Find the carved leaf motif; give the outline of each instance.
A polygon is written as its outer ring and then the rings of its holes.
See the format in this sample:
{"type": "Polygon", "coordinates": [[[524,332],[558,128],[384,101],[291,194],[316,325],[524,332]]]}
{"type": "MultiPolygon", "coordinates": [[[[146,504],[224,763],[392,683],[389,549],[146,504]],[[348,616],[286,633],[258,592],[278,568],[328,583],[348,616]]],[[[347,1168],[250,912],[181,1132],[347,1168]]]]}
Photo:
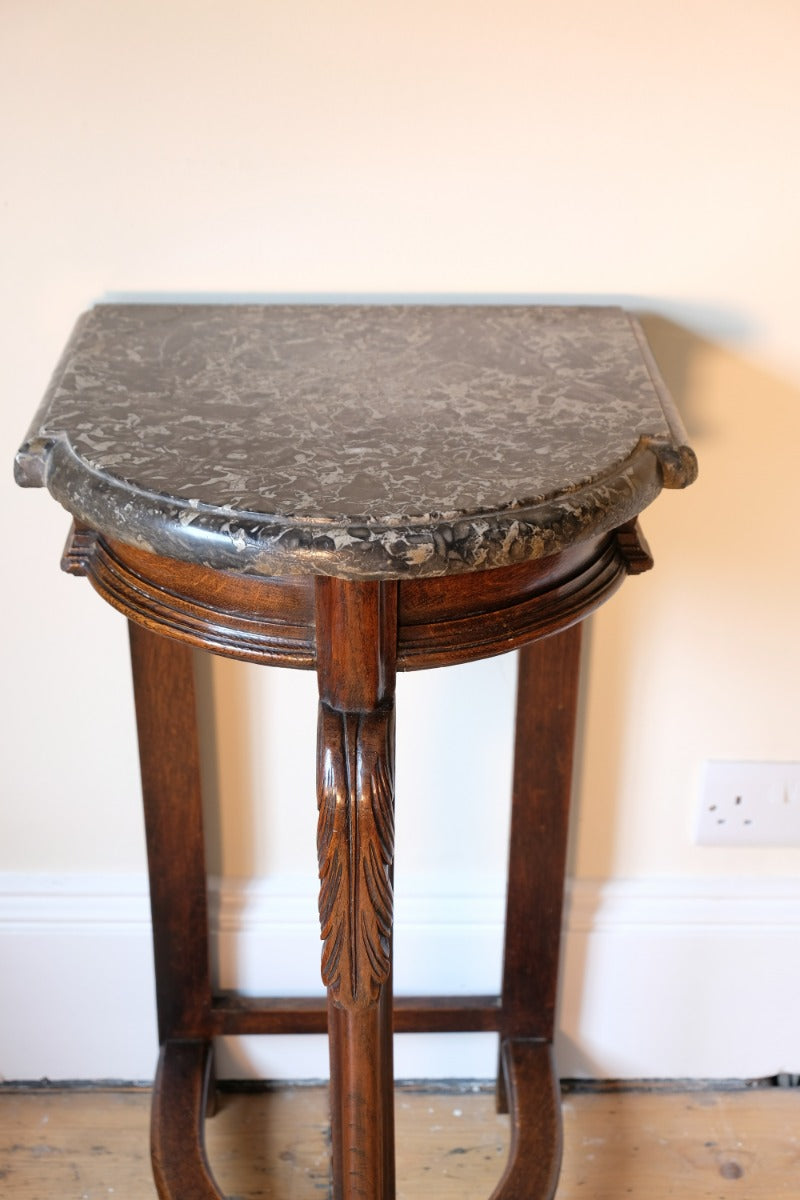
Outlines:
{"type": "Polygon", "coordinates": [[[381,986],[390,975],[390,943],[393,913],[391,872],[394,850],[394,806],[392,768],[393,711],[381,710],[369,713],[342,713],[321,703],[319,712],[318,847],[320,882],[319,910],[323,943],[322,976],[337,1002],[346,1007],[366,1007],[377,1002],[381,986]]]}

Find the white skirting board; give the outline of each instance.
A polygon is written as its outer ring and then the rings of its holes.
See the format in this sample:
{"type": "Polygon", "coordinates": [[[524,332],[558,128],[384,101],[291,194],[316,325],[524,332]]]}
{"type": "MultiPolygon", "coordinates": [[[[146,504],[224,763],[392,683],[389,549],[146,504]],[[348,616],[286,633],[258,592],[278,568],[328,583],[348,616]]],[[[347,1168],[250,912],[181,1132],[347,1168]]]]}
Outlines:
{"type": "MultiPolygon", "coordinates": [[[[567,897],[557,1053],[561,1076],[599,1078],[744,1078],[800,1071],[800,880],[681,878],[570,883],[567,897]]],[[[6,1080],[149,1080],[155,1067],[156,1041],[148,898],[144,877],[134,876],[0,874],[0,1076],[6,1080]]],[[[276,879],[256,882],[210,882],[214,956],[221,984],[257,994],[318,994],[319,944],[313,880],[276,879]]],[[[499,985],[503,908],[502,882],[483,879],[466,897],[440,879],[434,892],[421,881],[401,882],[397,901],[395,989],[397,993],[493,993],[499,985]]],[[[490,1078],[498,1060],[494,1035],[402,1035],[395,1038],[396,1078],[490,1078]]],[[[327,1047],[323,1037],[227,1039],[217,1058],[221,1077],[320,1078],[327,1074],[327,1047]]]]}

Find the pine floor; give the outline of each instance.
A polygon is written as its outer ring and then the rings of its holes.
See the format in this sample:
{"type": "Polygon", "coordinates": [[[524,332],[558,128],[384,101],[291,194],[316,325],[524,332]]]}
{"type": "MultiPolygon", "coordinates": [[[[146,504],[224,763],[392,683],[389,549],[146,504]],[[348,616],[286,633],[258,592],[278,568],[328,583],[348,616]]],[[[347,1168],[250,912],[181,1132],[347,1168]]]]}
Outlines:
{"type": "MultiPolygon", "coordinates": [[[[774,1089],[733,1091],[649,1092],[619,1090],[597,1094],[568,1094],[564,1100],[565,1150],[558,1200],[623,1200],[627,1195],[649,1200],[678,1196],[686,1200],[777,1200],[781,1197],[800,1199],[800,1089],[774,1089]]],[[[148,1156],[148,1093],[141,1090],[50,1090],[0,1091],[0,1196],[13,1200],[155,1200],[148,1156]]],[[[207,1125],[208,1154],[220,1185],[230,1197],[318,1200],[329,1195],[325,1091],[319,1088],[300,1087],[254,1095],[224,1094],[217,1114],[207,1125]]],[[[404,1086],[397,1095],[398,1200],[487,1200],[502,1172],[507,1146],[509,1119],[496,1115],[490,1093],[433,1093],[404,1086]]]]}

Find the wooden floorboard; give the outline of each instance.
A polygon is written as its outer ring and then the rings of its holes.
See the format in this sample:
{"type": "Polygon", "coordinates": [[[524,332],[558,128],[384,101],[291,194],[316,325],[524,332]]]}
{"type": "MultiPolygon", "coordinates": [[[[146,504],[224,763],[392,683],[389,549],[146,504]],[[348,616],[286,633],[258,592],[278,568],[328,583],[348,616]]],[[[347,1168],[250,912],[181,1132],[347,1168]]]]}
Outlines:
{"type": "MultiPolygon", "coordinates": [[[[617,1200],[629,1196],[650,1200],[681,1196],[685,1200],[800,1200],[800,1094],[799,1090],[764,1089],[734,1092],[572,1094],[564,1099],[565,1154],[558,1200],[617,1200]]],[[[155,1200],[148,1153],[148,1094],[140,1091],[48,1091],[0,1093],[0,1196],[16,1200],[155,1200]]],[[[324,1089],[302,1087],[255,1095],[223,1095],[219,1112],[207,1125],[210,1158],[218,1180],[230,1196],[292,1200],[316,1200],[329,1194],[326,1100],[324,1089]]],[[[487,1200],[501,1173],[507,1149],[509,1119],[496,1115],[491,1095],[417,1092],[401,1088],[397,1097],[398,1200],[487,1200]]]]}

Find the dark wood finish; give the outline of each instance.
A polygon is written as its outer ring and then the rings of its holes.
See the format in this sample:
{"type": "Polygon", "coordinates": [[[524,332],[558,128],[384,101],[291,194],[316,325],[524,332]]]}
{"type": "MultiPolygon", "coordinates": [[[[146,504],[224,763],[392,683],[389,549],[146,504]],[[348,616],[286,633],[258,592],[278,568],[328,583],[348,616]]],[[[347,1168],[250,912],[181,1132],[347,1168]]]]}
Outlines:
{"type": "Polygon", "coordinates": [[[634,519],[664,487],[684,487],[696,476],[695,458],[636,323],[619,309],[508,306],[111,306],[82,316],[15,463],[20,484],[46,487],[77,519],[61,565],[84,576],[130,623],[151,888],[161,1057],[153,1113],[153,1159],[161,1200],[212,1200],[219,1195],[205,1161],[201,1123],[212,1098],[211,1047],[215,1034],[327,1030],[330,1044],[333,1169],[335,1200],[392,1200],[394,1193],[392,1030],[493,1029],[502,1035],[500,1104],[512,1107],[513,1154],[496,1200],[551,1200],[561,1147],[552,1048],[581,622],[630,574],[649,569],[653,562],[634,519]],[[191,647],[254,662],[317,670],[319,688],[318,839],[323,978],[328,1001],[251,1000],[212,993],[191,647]],[[521,647],[502,997],[392,1001],[395,672],[480,659],[521,647]]]}
{"type": "MultiPolygon", "coordinates": [[[[325,577],[300,576],[261,578],[208,568],[157,555],[101,537],[76,523],[61,564],[73,574],[86,574],[103,597],[132,621],[173,638],[235,659],[307,669],[315,668],[318,644],[325,655],[339,640],[329,628],[330,612],[324,598],[331,590],[325,577]]],[[[627,573],[644,571],[653,564],[634,521],[615,533],[587,541],[547,558],[478,573],[385,582],[385,618],[393,627],[397,608],[396,670],[410,670],[442,666],[507,652],[533,639],[554,633],[586,617],[617,589],[627,573]]],[[[338,678],[334,663],[326,667],[329,679],[338,678]]],[[[378,661],[373,653],[368,669],[374,672],[378,661]]],[[[356,589],[375,585],[354,583],[356,589]]],[[[348,708],[340,697],[338,707],[348,708]]]]}
{"type": "Polygon", "coordinates": [[[576,626],[558,635],[526,646],[519,654],[518,686],[502,998],[504,1032],[508,1037],[553,1040],[574,741],[579,682],[581,627],[576,626]]]}
{"type": "Polygon", "coordinates": [[[132,621],[188,644],[239,659],[273,665],[312,669],[315,663],[313,581],[310,577],[260,578],[229,572],[213,571],[202,566],[156,555],[97,535],[90,537],[84,527],[76,525],[72,543],[64,554],[72,573],[85,573],[103,597],[132,621]]]}
{"type": "Polygon", "coordinates": [[[625,561],[628,574],[639,574],[652,569],[654,562],[649,546],[642,532],[638,519],[627,523],[616,531],[616,538],[618,547],[625,561]]]}
{"type": "MultiPolygon", "coordinates": [[[[383,1149],[383,1177],[386,1182],[385,1186],[390,1195],[394,1194],[396,1172],[394,1098],[394,1063],[393,980],[393,968],[390,942],[390,970],[380,1002],[384,1010],[379,1021],[381,1041],[379,1048],[379,1072],[382,1077],[382,1093],[391,1097],[390,1107],[383,1109],[382,1135],[383,1149]]],[[[390,868],[390,879],[393,886],[393,864],[390,868]]]]}
{"type": "Polygon", "coordinates": [[[328,990],[328,1028],[331,1070],[331,1110],[334,1195],[339,1200],[394,1200],[391,950],[393,909],[392,868],[394,852],[394,695],[397,630],[396,583],[349,583],[333,579],[318,579],[316,586],[318,644],[317,667],[320,699],[318,753],[320,916],[323,942],[322,975],[328,990]]]}
{"type": "Polygon", "coordinates": [[[395,580],[380,584],[358,582],[345,584],[333,578],[321,577],[316,580],[317,668],[321,701],[333,709],[346,712],[371,712],[384,703],[391,707],[394,693],[398,631],[397,598],[398,586],[395,580]]]}
{"type": "Polygon", "coordinates": [[[512,1129],[511,1146],[507,1168],[490,1200],[552,1200],[557,1188],[562,1152],[562,1135],[559,1090],[550,1043],[535,1040],[514,1039],[503,1042],[501,1053],[506,1092],[509,1097],[512,1129]]]}
{"type": "Polygon", "coordinates": [[[224,1200],[213,1179],[205,1153],[203,1134],[203,1124],[212,1084],[212,1051],[208,1041],[167,1041],[161,1050],[153,1095],[151,1118],[151,1139],[153,1172],[159,1196],[163,1200],[224,1200]]]}
{"type": "Polygon", "coordinates": [[[406,669],[442,666],[479,659],[514,649],[535,638],[550,635],[570,626],[589,615],[620,586],[629,568],[613,535],[519,569],[512,567],[484,574],[401,583],[399,668],[406,669]],[[494,574],[504,578],[493,581],[494,574]]]}
{"type": "Polygon", "coordinates": [[[208,927],[206,881],[192,653],[189,648],[130,623],[131,656],[138,730],[153,923],[159,1032],[160,1040],[207,1036],[211,994],[208,960],[208,927]]]}
{"type": "MultiPolygon", "coordinates": [[[[575,730],[577,712],[582,628],[579,624],[555,636],[527,645],[519,653],[509,864],[508,874],[502,995],[502,1029],[507,1037],[537,1038],[550,1043],[553,1039],[575,730]]],[[[505,1087],[506,1074],[500,1066],[497,1082],[497,1108],[508,1113],[510,1100],[505,1087]]]]}
{"type": "Polygon", "coordinates": [[[155,1180],[162,1200],[218,1200],[220,1195],[209,1172],[204,1150],[203,1119],[214,1112],[215,1100],[210,1014],[212,997],[208,949],[208,917],[200,775],[192,649],[130,621],[131,658],[139,742],[152,915],[158,1021],[161,1051],[155,1085],[151,1129],[151,1153],[155,1180]]]}
{"type": "Polygon", "coordinates": [[[98,534],[92,529],[77,521],[73,521],[63,549],[60,565],[63,572],[77,576],[85,576],[90,573],[90,567],[97,550],[98,534]]]}
{"type": "MultiPolygon", "coordinates": [[[[130,548],[76,524],[64,554],[64,569],[88,576],[99,592],[129,617],[150,868],[160,1036],[163,1047],[156,1110],[165,1130],[153,1149],[162,1197],[179,1200],[188,1170],[203,1197],[217,1195],[204,1163],[201,1123],[179,1098],[185,1085],[195,1104],[211,1105],[214,1093],[202,1081],[210,1070],[211,1038],[222,1034],[328,1032],[330,1041],[333,1174],[337,1200],[392,1200],[394,1189],[392,1032],[496,1030],[503,1039],[497,1103],[519,1124],[557,1084],[545,1078],[553,1027],[580,642],[579,620],[617,588],[624,575],[653,565],[635,521],[615,531],[545,559],[485,572],[430,579],[372,582],[302,577],[260,578],[209,569],[130,548]],[[233,657],[317,669],[320,698],[318,765],[320,903],[326,1000],[212,996],[208,962],[208,931],[200,789],[191,651],[193,644],[233,657]],[[521,646],[503,988],[502,997],[392,999],[391,976],[395,671],[483,657],[521,646]]],[[[538,1143],[539,1136],[558,1140],[557,1118],[548,1099],[532,1130],[519,1132],[506,1186],[514,1189],[533,1170],[550,1179],[554,1150],[538,1143]]]]}
{"type": "MultiPolygon", "coordinates": [[[[211,1017],[213,1034],[325,1034],[328,1028],[327,998],[307,997],[284,998],[243,996],[232,992],[215,996],[211,1017]]],[[[431,996],[427,997],[393,997],[392,1029],[396,1033],[497,1032],[502,1028],[501,997],[431,996]]]]}
{"type": "Polygon", "coordinates": [[[205,1163],[199,1104],[212,1108],[211,1040],[220,1034],[329,1032],[333,1171],[336,1200],[392,1200],[394,1193],[392,1032],[498,1031],[502,1040],[498,1106],[511,1108],[516,1140],[502,1196],[510,1200],[528,1178],[527,1197],[548,1197],[559,1135],[550,1066],[580,645],[580,620],[618,587],[624,575],[653,565],[635,521],[546,559],[484,572],[431,579],[355,582],[323,577],[256,578],[156,556],[75,526],[61,565],[74,574],[88,574],[97,591],[129,617],[151,881],[161,1058],[154,1119],[154,1162],[163,1200],[218,1195],[205,1163]],[[208,925],[191,647],[195,644],[229,656],[317,670],[320,698],[318,764],[320,912],[327,1000],[254,998],[212,993],[208,962],[208,925]],[[395,671],[475,659],[521,646],[503,996],[391,999],[395,671]]]}
{"type": "Polygon", "coordinates": [[[392,967],[389,953],[393,909],[390,870],[394,852],[392,758],[393,714],[390,708],[370,713],[345,713],[321,703],[319,715],[319,750],[320,754],[318,851],[321,884],[319,906],[323,940],[322,977],[332,996],[345,1007],[369,1007],[376,1002],[392,967]]]}

